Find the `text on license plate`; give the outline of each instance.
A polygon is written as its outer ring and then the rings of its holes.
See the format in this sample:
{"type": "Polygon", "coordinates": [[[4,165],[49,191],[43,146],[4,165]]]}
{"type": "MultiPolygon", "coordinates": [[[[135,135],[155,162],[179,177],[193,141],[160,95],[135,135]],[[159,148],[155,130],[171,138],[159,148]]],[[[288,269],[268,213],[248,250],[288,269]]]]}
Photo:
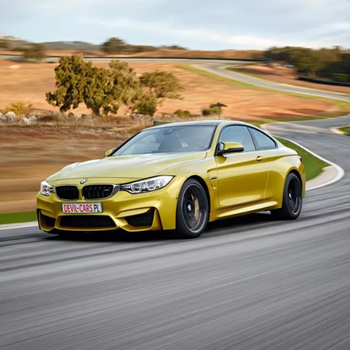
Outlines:
{"type": "Polygon", "coordinates": [[[101,213],[103,212],[102,205],[101,203],[64,203],[62,205],[62,212],[66,214],[69,213],[77,213],[81,214],[86,213],[101,213]]]}

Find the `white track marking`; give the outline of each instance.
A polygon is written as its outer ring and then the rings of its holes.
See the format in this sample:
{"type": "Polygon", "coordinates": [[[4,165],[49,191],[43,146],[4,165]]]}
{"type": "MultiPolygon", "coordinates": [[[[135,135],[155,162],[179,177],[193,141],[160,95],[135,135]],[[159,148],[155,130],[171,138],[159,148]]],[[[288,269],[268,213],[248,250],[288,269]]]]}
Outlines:
{"type": "Polygon", "coordinates": [[[0,225],[0,230],[4,230],[17,229],[33,227],[38,226],[38,223],[36,222],[26,222],[22,224],[17,223],[15,224],[10,224],[0,225]]]}
{"type": "MultiPolygon", "coordinates": [[[[295,141],[284,138],[286,140],[293,143],[312,155],[317,158],[327,163],[335,168],[337,172],[337,175],[332,179],[322,184],[311,187],[306,190],[311,190],[323,187],[334,183],[340,180],[345,175],[345,171],[338,165],[322,157],[303,146],[296,142],[295,141]]],[[[268,124],[263,124],[261,127],[263,130],[268,131],[268,127],[267,129],[268,124]]],[[[287,124],[289,123],[285,123],[283,124],[287,124]]]]}
{"type": "Polygon", "coordinates": [[[340,135],[344,135],[344,133],[340,130],[338,130],[342,127],[333,127],[328,129],[332,132],[340,135]]]}

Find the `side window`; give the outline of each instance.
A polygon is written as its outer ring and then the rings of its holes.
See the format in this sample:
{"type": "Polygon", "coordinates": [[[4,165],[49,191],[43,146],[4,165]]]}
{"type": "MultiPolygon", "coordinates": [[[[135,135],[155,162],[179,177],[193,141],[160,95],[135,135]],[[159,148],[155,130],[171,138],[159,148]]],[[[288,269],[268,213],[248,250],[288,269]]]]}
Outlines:
{"type": "Polygon", "coordinates": [[[222,132],[220,136],[220,142],[237,142],[242,144],[244,148],[244,152],[252,151],[256,150],[251,136],[246,126],[230,126],[225,128],[222,132]]]}
{"type": "Polygon", "coordinates": [[[276,148],[276,145],[274,141],[263,133],[258,130],[251,128],[250,129],[250,130],[256,142],[257,148],[260,149],[272,149],[276,148]]]}

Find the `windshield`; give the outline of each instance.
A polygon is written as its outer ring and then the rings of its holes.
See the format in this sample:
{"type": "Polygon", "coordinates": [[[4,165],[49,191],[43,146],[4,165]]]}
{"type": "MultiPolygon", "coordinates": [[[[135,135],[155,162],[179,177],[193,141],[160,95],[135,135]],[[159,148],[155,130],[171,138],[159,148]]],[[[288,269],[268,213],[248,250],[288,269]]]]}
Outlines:
{"type": "Polygon", "coordinates": [[[215,128],[215,126],[172,126],[159,128],[148,129],[139,133],[118,149],[112,156],[144,154],[153,153],[190,152],[201,151],[207,150],[210,146],[215,128]]]}

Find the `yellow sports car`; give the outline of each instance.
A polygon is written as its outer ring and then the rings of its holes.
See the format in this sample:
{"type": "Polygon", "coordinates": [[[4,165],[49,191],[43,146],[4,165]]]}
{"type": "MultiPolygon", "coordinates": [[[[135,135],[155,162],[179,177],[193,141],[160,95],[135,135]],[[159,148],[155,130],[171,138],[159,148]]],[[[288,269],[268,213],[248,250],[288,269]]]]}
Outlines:
{"type": "Polygon", "coordinates": [[[194,238],[199,236],[205,229],[208,222],[243,214],[261,211],[271,211],[274,217],[282,219],[295,219],[300,215],[305,189],[305,172],[301,157],[293,150],[286,147],[260,129],[247,123],[230,121],[200,121],[167,124],[143,130],[118,147],[107,152],[104,158],[69,165],[42,182],[40,191],[37,197],[37,210],[39,226],[44,232],[61,233],[68,231],[102,231],[122,229],[129,232],[160,230],[176,230],[183,238],[194,238]]]}

